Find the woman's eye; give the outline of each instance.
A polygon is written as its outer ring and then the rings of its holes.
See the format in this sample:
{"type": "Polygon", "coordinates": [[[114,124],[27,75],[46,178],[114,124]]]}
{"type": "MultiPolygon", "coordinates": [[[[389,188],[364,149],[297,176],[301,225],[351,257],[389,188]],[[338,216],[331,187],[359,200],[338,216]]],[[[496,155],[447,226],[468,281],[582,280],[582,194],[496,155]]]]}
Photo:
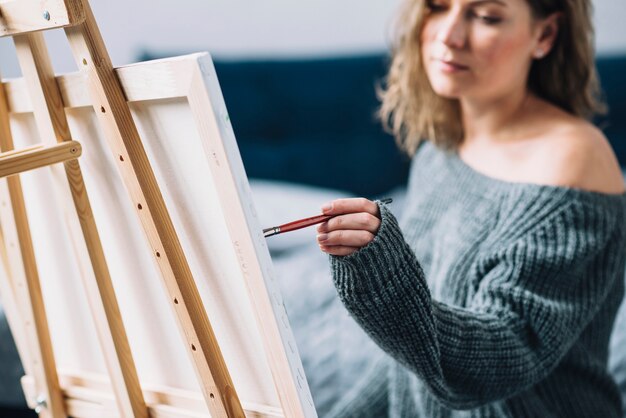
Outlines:
{"type": "Polygon", "coordinates": [[[475,17],[486,24],[490,25],[494,25],[500,23],[502,20],[502,18],[493,16],[485,15],[480,15],[476,14],[475,17]]]}
{"type": "Polygon", "coordinates": [[[445,5],[441,4],[437,4],[432,2],[428,2],[427,4],[427,8],[428,8],[430,12],[439,12],[445,10],[445,5]]]}

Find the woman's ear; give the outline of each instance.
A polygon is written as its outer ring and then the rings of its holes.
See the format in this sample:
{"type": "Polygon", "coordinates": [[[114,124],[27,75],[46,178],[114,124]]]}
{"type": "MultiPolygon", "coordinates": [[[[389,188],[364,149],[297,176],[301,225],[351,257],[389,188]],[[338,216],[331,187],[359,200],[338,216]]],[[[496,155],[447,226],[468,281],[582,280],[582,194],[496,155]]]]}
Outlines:
{"type": "Polygon", "coordinates": [[[555,12],[545,18],[538,21],[535,28],[536,32],[536,46],[533,54],[533,58],[540,59],[546,56],[552,48],[557,37],[559,28],[559,23],[562,13],[560,12],[555,12]]]}

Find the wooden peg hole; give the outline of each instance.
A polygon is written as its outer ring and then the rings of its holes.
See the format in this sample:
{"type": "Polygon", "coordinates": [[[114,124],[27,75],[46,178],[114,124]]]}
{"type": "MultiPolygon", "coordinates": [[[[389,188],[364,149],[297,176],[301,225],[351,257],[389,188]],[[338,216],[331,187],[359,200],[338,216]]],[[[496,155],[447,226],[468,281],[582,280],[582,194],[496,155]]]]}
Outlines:
{"type": "Polygon", "coordinates": [[[82,61],[83,65],[87,66],[85,65],[87,65],[87,61],[84,57],[82,61]]]}
{"type": "Polygon", "coordinates": [[[142,210],[142,205],[140,204],[138,204],[137,207],[139,210],[142,210]]]}
{"type": "Polygon", "coordinates": [[[159,257],[161,256],[159,251],[155,251],[157,252],[155,254],[157,258],[161,258],[159,257]]]}
{"type": "Polygon", "coordinates": [[[191,347],[193,352],[194,351],[195,353],[196,349],[195,345],[193,345],[192,343],[191,347]]]}
{"type": "Polygon", "coordinates": [[[119,159],[122,163],[124,160],[123,156],[121,155],[120,154],[119,159]]]}
{"type": "Polygon", "coordinates": [[[210,398],[212,399],[216,398],[215,397],[213,393],[210,393],[210,398]]]}
{"type": "Polygon", "coordinates": [[[176,298],[174,298],[174,302],[175,304],[179,304],[178,299],[176,298]]]}
{"type": "Polygon", "coordinates": [[[102,113],[106,113],[106,111],[104,107],[102,105],[100,109],[102,113]]]}

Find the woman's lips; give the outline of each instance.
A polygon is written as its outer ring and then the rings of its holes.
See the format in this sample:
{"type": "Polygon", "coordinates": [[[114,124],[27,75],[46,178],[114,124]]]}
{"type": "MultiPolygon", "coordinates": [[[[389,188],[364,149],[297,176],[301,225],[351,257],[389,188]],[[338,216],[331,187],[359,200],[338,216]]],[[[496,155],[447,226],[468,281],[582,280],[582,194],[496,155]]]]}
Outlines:
{"type": "Polygon", "coordinates": [[[443,72],[448,73],[456,73],[465,71],[469,70],[469,67],[453,61],[450,61],[438,59],[436,61],[439,67],[443,72]]]}

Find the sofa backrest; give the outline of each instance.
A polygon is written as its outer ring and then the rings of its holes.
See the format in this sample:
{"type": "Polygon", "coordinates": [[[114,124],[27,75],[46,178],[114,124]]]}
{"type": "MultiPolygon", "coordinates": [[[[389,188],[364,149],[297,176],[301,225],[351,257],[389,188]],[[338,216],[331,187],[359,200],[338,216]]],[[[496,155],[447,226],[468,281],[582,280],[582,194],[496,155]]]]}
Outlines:
{"type": "Polygon", "coordinates": [[[409,159],[397,149],[393,137],[384,132],[375,115],[378,104],[375,87],[385,75],[386,65],[385,58],[380,55],[310,60],[236,62],[216,62],[216,69],[247,172],[250,177],[291,181],[319,186],[345,190],[358,195],[373,196],[384,192],[405,181],[408,171],[409,159]]]}

